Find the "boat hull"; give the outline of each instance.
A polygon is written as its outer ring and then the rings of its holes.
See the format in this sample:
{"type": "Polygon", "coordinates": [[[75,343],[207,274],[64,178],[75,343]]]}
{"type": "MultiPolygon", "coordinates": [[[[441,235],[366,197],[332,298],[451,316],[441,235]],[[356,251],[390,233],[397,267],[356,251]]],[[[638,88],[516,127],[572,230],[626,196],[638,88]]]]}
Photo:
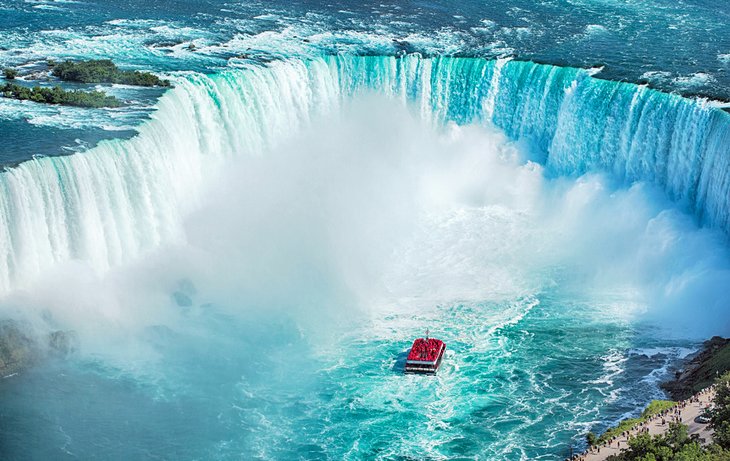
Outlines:
{"type": "Polygon", "coordinates": [[[441,364],[445,350],[445,346],[441,348],[436,359],[432,361],[416,360],[407,360],[405,365],[404,372],[407,374],[414,374],[435,375],[441,364]]]}

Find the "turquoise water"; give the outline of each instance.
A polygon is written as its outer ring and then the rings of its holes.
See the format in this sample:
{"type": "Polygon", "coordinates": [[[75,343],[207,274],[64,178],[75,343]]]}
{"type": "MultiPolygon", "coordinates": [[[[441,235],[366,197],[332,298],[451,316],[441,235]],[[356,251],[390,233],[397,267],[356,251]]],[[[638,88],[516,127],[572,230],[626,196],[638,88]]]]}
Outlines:
{"type": "MultiPolygon", "coordinates": [[[[46,59],[110,58],[126,68],[163,72],[190,71],[209,73],[264,64],[275,60],[347,53],[358,55],[391,55],[416,52],[424,56],[468,56],[492,59],[505,57],[595,70],[600,78],[646,84],[663,91],[730,102],[730,39],[725,32],[730,17],[725,6],[706,0],[637,2],[633,1],[567,0],[476,2],[415,1],[407,4],[371,1],[333,6],[317,0],[298,2],[234,0],[178,1],[162,4],[133,0],[112,3],[101,1],[8,0],[0,4],[0,67],[11,66],[40,80],[41,85],[58,83],[47,80],[46,59]]],[[[7,164],[39,155],[57,155],[95,145],[99,139],[115,139],[148,116],[156,95],[152,92],[116,87],[109,91],[132,103],[126,109],[87,111],[35,107],[4,102],[0,108],[0,137],[13,137],[12,123],[22,121],[37,128],[35,135],[22,137],[26,141],[0,149],[0,163],[7,164]],[[43,142],[46,137],[56,141],[55,145],[43,142]]]]}
{"type": "MultiPolygon", "coordinates": [[[[579,66],[600,56],[608,69],[625,59],[639,70],[646,64],[635,51],[644,36],[635,23],[614,33],[640,37],[625,48],[605,44],[598,55],[560,47],[574,31],[615,15],[616,6],[576,2],[585,18],[567,20],[563,30],[541,32],[545,49],[530,49],[517,24],[567,6],[551,3],[493,14],[496,26],[484,21],[491,13],[469,3],[453,11],[438,3],[418,3],[411,14],[394,5],[363,5],[334,13],[329,6],[276,7],[177,3],[161,12],[157,5],[87,6],[83,13],[70,3],[3,4],[11,42],[0,54],[5,61],[39,66],[40,56],[112,56],[129,66],[169,71],[176,87],[162,95],[118,87],[135,104],[120,112],[66,112],[23,104],[20,118],[11,102],[1,129],[17,132],[9,146],[24,145],[28,132],[59,133],[57,147],[73,140],[75,155],[38,157],[0,175],[0,310],[38,335],[57,329],[74,331],[78,349],[67,359],[54,358],[0,382],[0,447],[3,459],[560,459],[582,447],[586,431],[600,431],[662,394],[657,385],[704,338],[730,330],[726,289],[730,281],[728,116],[711,102],[596,78],[598,69],[536,64],[485,51],[500,37],[517,57],[536,58],[550,54],[554,62],[579,66]],[[441,371],[434,377],[404,376],[400,371],[408,346],[428,328],[449,346],[441,371]],[[477,34],[475,22],[486,28],[480,58],[428,57],[398,53],[459,54],[477,34]],[[378,7],[390,11],[397,23],[386,34],[364,16],[378,7]],[[444,25],[443,8],[466,21],[462,28],[444,25]],[[114,138],[95,144],[99,128],[114,138]],[[230,57],[250,47],[248,58],[230,57]],[[192,39],[201,52],[184,49],[192,39]],[[408,32],[407,43],[392,41],[408,32]]],[[[695,27],[703,17],[709,31],[726,23],[707,5],[680,22],[688,53],[705,46],[695,27]]],[[[648,30],[663,31],[666,19],[698,5],[659,7],[648,30]]],[[[710,97],[723,87],[722,57],[719,66],[699,88],[710,97]]],[[[704,63],[684,63],[660,68],[683,76],[700,71],[704,63]]],[[[666,85],[679,92],[681,79],[666,85]]],[[[15,149],[6,158],[24,159],[15,149]]]]}
{"type": "Polygon", "coordinates": [[[390,316],[375,334],[367,324],[336,343],[334,351],[322,351],[315,334],[301,338],[293,323],[280,319],[256,319],[257,327],[223,317],[208,319],[205,326],[216,330],[217,337],[204,338],[154,329],[145,335],[159,356],[153,378],[107,368],[99,362],[48,366],[5,384],[3,447],[12,459],[74,458],[279,459],[469,459],[556,459],[567,454],[571,444],[581,446],[575,435],[635,411],[635,406],[656,395],[651,372],[684,351],[675,349],[634,350],[638,335],[644,345],[661,347],[664,343],[645,339],[645,333],[622,322],[596,322],[590,305],[557,306],[546,295],[538,306],[527,307],[536,300],[518,300],[513,305],[487,304],[443,306],[423,317],[390,316]],[[426,317],[451,348],[441,372],[435,378],[403,377],[395,359],[406,350],[411,336],[421,334],[416,323],[426,317]],[[505,325],[495,329],[489,318],[505,319],[505,325]],[[288,361],[289,353],[298,355],[300,363],[288,361]],[[340,355],[358,353],[349,361],[340,355]],[[529,309],[521,321],[513,320],[529,309]]]}

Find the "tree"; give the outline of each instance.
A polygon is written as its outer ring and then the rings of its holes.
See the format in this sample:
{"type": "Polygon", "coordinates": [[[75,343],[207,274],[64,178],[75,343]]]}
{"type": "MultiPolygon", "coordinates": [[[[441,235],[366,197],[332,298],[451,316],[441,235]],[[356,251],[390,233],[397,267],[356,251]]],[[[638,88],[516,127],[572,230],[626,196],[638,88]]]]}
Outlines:
{"type": "Polygon", "coordinates": [[[713,444],[708,447],[708,453],[712,461],[730,461],[730,450],[726,450],[716,444],[713,444]]]}
{"type": "Polygon", "coordinates": [[[714,407],[711,413],[711,419],[710,426],[714,431],[714,439],[717,444],[726,449],[730,449],[730,372],[726,372],[716,380],[716,394],[714,400],[714,407]]]}
{"type": "Polygon", "coordinates": [[[688,428],[686,425],[678,423],[670,423],[669,429],[667,431],[665,437],[665,442],[670,446],[676,450],[679,450],[683,446],[688,443],[690,439],[688,433],[688,428]]]}
{"type": "Polygon", "coordinates": [[[706,447],[702,446],[696,437],[689,437],[687,426],[677,423],[672,423],[664,435],[651,436],[644,433],[630,439],[628,449],[607,459],[611,461],[730,461],[730,371],[716,380],[716,394],[714,400],[714,408],[711,412],[711,426],[714,430],[713,443],[706,447]]]}
{"type": "Polygon", "coordinates": [[[147,72],[120,70],[110,59],[102,59],[100,60],[74,61],[67,61],[59,63],[53,63],[52,70],[53,75],[65,81],[71,81],[85,83],[112,83],[142,86],[161,86],[165,87],[170,86],[170,82],[147,72]]]}
{"type": "Polygon", "coordinates": [[[9,80],[13,80],[16,78],[17,74],[17,70],[10,68],[5,68],[3,72],[4,74],[5,79],[9,80]]]}

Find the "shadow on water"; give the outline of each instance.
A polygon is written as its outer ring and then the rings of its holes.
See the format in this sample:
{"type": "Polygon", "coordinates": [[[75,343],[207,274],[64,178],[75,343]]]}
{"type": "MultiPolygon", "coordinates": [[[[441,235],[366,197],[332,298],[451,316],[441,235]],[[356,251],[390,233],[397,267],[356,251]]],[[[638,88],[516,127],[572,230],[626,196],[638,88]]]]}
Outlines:
{"type": "Polygon", "coordinates": [[[391,370],[393,373],[402,374],[404,373],[405,364],[410,350],[406,350],[397,354],[396,360],[391,370]]]}

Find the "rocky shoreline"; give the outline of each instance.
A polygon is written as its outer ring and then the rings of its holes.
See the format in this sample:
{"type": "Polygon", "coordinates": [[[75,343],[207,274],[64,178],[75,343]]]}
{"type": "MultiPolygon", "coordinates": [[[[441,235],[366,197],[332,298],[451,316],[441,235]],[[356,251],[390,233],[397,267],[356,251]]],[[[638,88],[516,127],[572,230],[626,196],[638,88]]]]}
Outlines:
{"type": "MultiPolygon", "coordinates": [[[[652,401],[639,418],[623,420],[618,426],[609,429],[599,438],[592,433],[587,434],[589,448],[587,452],[569,457],[568,460],[584,460],[589,461],[631,459],[640,459],[633,457],[626,457],[627,450],[635,455],[637,451],[629,445],[630,436],[637,437],[642,434],[657,443],[663,441],[662,436],[669,428],[665,423],[665,419],[680,422],[686,426],[687,433],[711,444],[712,432],[708,432],[707,421],[697,421],[697,417],[714,398],[716,380],[730,370],[730,338],[715,336],[703,343],[699,351],[686,357],[674,370],[674,378],[659,385],[671,399],[671,401],[652,401]]],[[[680,449],[674,445],[675,451],[680,449]]]]}
{"type": "Polygon", "coordinates": [[[675,372],[674,379],[663,383],[659,386],[674,400],[679,401],[684,400],[711,385],[717,377],[730,369],[730,338],[714,337],[705,341],[700,351],[687,357],[675,372]]]}

